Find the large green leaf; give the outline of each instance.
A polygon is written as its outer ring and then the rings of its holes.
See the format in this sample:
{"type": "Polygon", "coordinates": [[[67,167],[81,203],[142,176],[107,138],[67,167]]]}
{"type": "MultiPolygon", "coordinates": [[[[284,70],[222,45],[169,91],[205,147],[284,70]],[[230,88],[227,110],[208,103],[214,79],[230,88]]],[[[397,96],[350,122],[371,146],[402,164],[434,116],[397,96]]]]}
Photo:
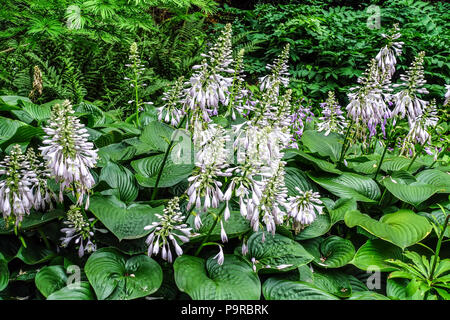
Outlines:
{"type": "Polygon", "coordinates": [[[355,249],[351,241],[341,238],[337,236],[330,236],[326,239],[320,238],[316,238],[303,242],[302,242],[307,251],[314,257],[314,263],[322,267],[329,268],[338,268],[343,266],[349,263],[353,258],[355,254],[355,249]]]}
{"type": "Polygon", "coordinates": [[[47,297],[47,300],[95,300],[95,294],[92,289],[89,283],[85,281],[83,281],[78,284],[80,285],[72,284],[64,287],[59,290],[54,292],[47,297]]]}
{"type": "Polygon", "coordinates": [[[328,270],[324,271],[320,270],[314,270],[313,277],[313,284],[317,287],[327,292],[339,297],[349,297],[352,293],[352,288],[350,283],[349,278],[345,273],[334,270],[328,270]]]}
{"type": "Polygon", "coordinates": [[[298,191],[294,188],[298,187],[300,190],[305,191],[309,190],[318,191],[316,185],[312,183],[309,179],[306,174],[297,168],[291,167],[285,167],[285,184],[288,190],[288,195],[291,196],[298,195],[298,191]]]}
{"type": "Polygon", "coordinates": [[[174,130],[173,128],[165,124],[158,121],[152,121],[146,126],[145,126],[143,131],[140,137],[141,141],[149,145],[154,151],[165,152],[168,146],[168,143],[171,141],[174,130]]]}
{"type": "Polygon", "coordinates": [[[41,292],[44,297],[47,297],[54,292],[66,286],[67,282],[67,276],[64,267],[59,265],[55,265],[53,266],[46,266],[39,270],[35,278],[35,282],[37,289],[41,292]]]}
{"type": "Polygon", "coordinates": [[[141,255],[128,258],[114,249],[110,248],[102,248],[91,255],[87,261],[84,269],[87,277],[95,292],[99,300],[109,299],[112,300],[130,300],[146,296],[157,291],[161,284],[163,275],[161,267],[152,259],[145,255],[141,255]]]}
{"type": "MultiPolygon", "coordinates": [[[[21,224],[21,230],[26,230],[38,227],[41,225],[65,215],[64,211],[60,209],[56,209],[51,211],[44,213],[32,211],[30,214],[25,216],[21,224]]],[[[14,225],[10,224],[8,228],[6,228],[5,220],[0,218],[0,234],[12,234],[14,231],[14,225]]]]}
{"type": "Polygon", "coordinates": [[[350,173],[345,173],[336,177],[319,177],[309,174],[309,177],[314,181],[332,193],[342,198],[348,198],[363,202],[375,202],[381,195],[380,189],[374,180],[370,178],[356,174],[350,173]]]}
{"type": "Polygon", "coordinates": [[[7,140],[11,138],[14,134],[16,132],[17,128],[25,124],[19,121],[12,120],[8,118],[0,117],[0,143],[2,143],[7,140]]]}
{"type": "MultiPolygon", "coordinates": [[[[132,167],[136,172],[136,178],[139,184],[145,187],[153,187],[155,186],[158,174],[164,159],[164,155],[160,154],[137,160],[131,162],[132,167]]],[[[158,186],[161,187],[171,187],[186,179],[191,175],[194,165],[190,164],[174,164],[170,158],[168,157],[164,166],[158,186]]]]}
{"type": "Polygon", "coordinates": [[[295,236],[295,240],[304,240],[313,238],[318,237],[328,232],[332,226],[331,222],[330,215],[326,213],[322,214],[319,214],[312,224],[306,227],[300,231],[300,233],[295,236]]]}
{"type": "Polygon", "coordinates": [[[429,198],[434,194],[439,191],[438,187],[428,184],[424,184],[421,182],[416,182],[409,184],[404,184],[392,181],[392,179],[384,179],[383,183],[386,188],[390,192],[396,197],[401,200],[405,202],[413,205],[417,207],[419,205],[425,201],[429,198]]]}
{"type": "Polygon", "coordinates": [[[27,245],[25,248],[22,244],[15,257],[19,259],[25,263],[29,265],[33,265],[42,263],[47,261],[55,257],[56,255],[52,250],[48,249],[37,243],[32,241],[27,241],[27,245]]]}
{"type": "Polygon", "coordinates": [[[89,210],[116,236],[119,240],[126,239],[135,239],[140,238],[148,234],[151,231],[144,230],[144,227],[157,220],[155,213],[162,213],[163,207],[161,206],[154,208],[148,205],[138,204],[135,203],[128,206],[113,198],[108,198],[100,196],[92,196],[89,210]]]}
{"type": "Polygon", "coordinates": [[[223,265],[219,265],[216,260],[211,257],[205,261],[204,259],[187,255],[182,255],[176,259],[174,264],[175,280],[177,286],[181,291],[186,293],[194,300],[259,300],[261,293],[261,285],[258,277],[247,262],[242,261],[239,257],[232,255],[225,255],[223,265]]]}
{"type": "MultiPolygon", "coordinates": [[[[412,159],[407,158],[403,157],[393,157],[391,158],[386,158],[383,162],[381,166],[381,170],[387,172],[391,171],[392,172],[403,170],[406,170],[410,164],[412,160],[412,159]]],[[[414,172],[418,170],[423,164],[417,161],[416,160],[408,171],[410,172],[414,172]]]]}
{"type": "Polygon", "coordinates": [[[347,300],[390,300],[389,298],[385,296],[375,292],[369,291],[360,291],[358,292],[354,292],[350,298],[347,300]]]}
{"type": "Polygon", "coordinates": [[[368,240],[364,245],[360,247],[356,253],[352,262],[358,268],[366,271],[370,268],[376,266],[381,272],[387,272],[397,270],[391,265],[385,262],[385,260],[390,259],[402,259],[402,250],[397,246],[391,244],[385,241],[378,239],[373,240],[368,240]]]}
{"type": "Polygon", "coordinates": [[[14,133],[10,138],[3,142],[2,141],[1,147],[4,148],[9,145],[19,143],[28,142],[34,137],[39,137],[44,135],[44,130],[40,127],[35,127],[28,125],[24,124],[26,125],[18,126],[14,133]]]}
{"type": "Polygon", "coordinates": [[[22,110],[26,112],[29,116],[35,120],[40,121],[38,122],[43,121],[49,119],[51,115],[51,107],[48,105],[36,105],[32,103],[24,102],[22,102],[23,107],[22,110]]]}
{"type": "Polygon", "coordinates": [[[120,165],[116,164],[112,162],[108,162],[106,166],[102,168],[99,179],[101,181],[105,181],[108,185],[117,190],[113,194],[117,196],[121,200],[125,202],[129,202],[133,201],[137,198],[138,192],[138,187],[135,180],[134,176],[131,171],[124,167],[120,165]]]}
{"type": "Polygon", "coordinates": [[[9,274],[8,263],[2,254],[1,252],[0,255],[0,291],[1,291],[7,287],[9,280],[9,274]]]}
{"type": "Polygon", "coordinates": [[[426,237],[431,231],[432,227],[426,218],[418,215],[410,210],[400,210],[394,213],[384,215],[379,221],[376,220],[365,214],[363,214],[356,210],[350,211],[345,214],[345,223],[350,227],[359,226],[370,233],[382,239],[390,242],[402,248],[403,249],[420,241],[426,237]]]}
{"type": "Polygon", "coordinates": [[[307,282],[286,280],[286,279],[270,278],[264,282],[263,287],[263,294],[266,300],[339,300],[338,298],[323,290],[307,282]]]}
{"type": "Polygon", "coordinates": [[[327,207],[331,220],[332,225],[339,221],[343,221],[344,219],[345,214],[347,211],[356,210],[357,208],[357,204],[355,200],[354,199],[346,198],[340,198],[331,206],[329,207],[324,201],[324,203],[327,207]]]}
{"type": "Polygon", "coordinates": [[[340,174],[343,172],[336,168],[336,165],[332,163],[322,159],[319,159],[300,150],[294,149],[295,150],[291,150],[291,152],[296,154],[301,157],[302,162],[306,162],[310,164],[312,163],[312,164],[316,166],[321,170],[332,173],[336,174],[340,174]]]}
{"type": "Polygon", "coordinates": [[[445,193],[450,193],[450,174],[439,170],[433,169],[428,169],[430,170],[426,170],[422,171],[416,176],[417,180],[425,184],[432,185],[440,189],[436,192],[445,193]]]}
{"type": "Polygon", "coordinates": [[[312,152],[316,152],[323,156],[327,156],[331,158],[334,162],[338,160],[341,152],[342,146],[342,139],[339,135],[332,133],[327,136],[324,135],[324,133],[311,130],[305,130],[302,136],[301,142],[312,152]]]}
{"type": "Polygon", "coordinates": [[[302,245],[287,237],[277,234],[273,235],[270,233],[261,231],[251,235],[247,242],[248,248],[248,258],[256,258],[256,269],[266,272],[271,272],[280,270],[285,271],[295,269],[312,261],[315,258],[305,250],[302,245]],[[264,234],[265,240],[262,240],[264,234]]]}

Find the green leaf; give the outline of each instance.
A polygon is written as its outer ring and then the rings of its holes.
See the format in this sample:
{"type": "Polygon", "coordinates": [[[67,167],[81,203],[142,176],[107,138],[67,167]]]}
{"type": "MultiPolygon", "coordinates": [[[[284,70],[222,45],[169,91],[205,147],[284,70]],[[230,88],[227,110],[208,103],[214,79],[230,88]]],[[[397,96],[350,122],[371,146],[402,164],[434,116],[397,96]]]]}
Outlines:
{"type": "Polygon", "coordinates": [[[121,200],[125,202],[132,202],[137,198],[138,194],[138,187],[135,180],[134,176],[131,171],[124,167],[120,165],[116,164],[112,162],[108,162],[106,166],[102,168],[99,179],[99,181],[105,181],[108,185],[117,190],[114,194],[121,200]]]}
{"type": "Polygon", "coordinates": [[[380,189],[374,180],[370,178],[356,174],[350,173],[345,173],[337,177],[316,177],[309,173],[309,177],[315,182],[332,193],[342,198],[348,198],[363,202],[375,202],[381,195],[380,189]]]}
{"type": "Polygon", "coordinates": [[[400,210],[394,213],[384,215],[379,221],[376,220],[365,214],[363,214],[356,210],[350,211],[345,214],[345,223],[350,227],[359,226],[370,233],[382,239],[390,242],[402,248],[403,249],[420,241],[426,237],[431,231],[432,227],[426,218],[418,215],[410,210],[400,210]]]}
{"type": "Polygon", "coordinates": [[[294,188],[297,187],[303,191],[311,190],[318,191],[316,185],[312,183],[304,172],[297,168],[291,167],[285,167],[285,184],[288,190],[288,195],[291,196],[298,195],[298,191],[294,188]]]}
{"type": "Polygon", "coordinates": [[[343,172],[336,168],[336,165],[325,160],[319,159],[314,157],[299,150],[295,149],[290,150],[290,151],[300,156],[303,161],[307,163],[311,163],[311,162],[315,165],[320,169],[326,172],[337,174],[341,174],[343,172]]]}
{"type": "Polygon", "coordinates": [[[0,255],[0,292],[8,286],[9,278],[9,274],[8,263],[2,254],[1,252],[0,255]]]}
{"type": "Polygon", "coordinates": [[[354,199],[344,198],[339,198],[330,209],[327,207],[329,214],[331,218],[331,223],[332,225],[339,221],[343,221],[344,219],[345,214],[347,211],[356,210],[357,208],[357,204],[355,200],[354,199]]]}
{"type": "MultiPolygon", "coordinates": [[[[48,222],[63,216],[66,215],[64,211],[60,209],[57,209],[44,213],[32,211],[30,214],[24,217],[21,226],[21,230],[27,230],[38,227],[48,222]]],[[[0,218],[0,234],[12,234],[14,231],[14,226],[10,225],[6,228],[5,220],[0,218]]]]}
{"type": "MultiPolygon", "coordinates": [[[[136,178],[139,184],[145,187],[155,187],[158,174],[163,161],[164,155],[161,154],[137,160],[131,162],[132,167],[136,172],[136,178]]],[[[171,187],[186,179],[191,175],[194,165],[188,164],[174,164],[169,156],[164,166],[158,186],[159,187],[171,187]]]]}
{"type": "MultiPolygon", "coordinates": [[[[403,157],[394,157],[392,158],[388,158],[384,160],[382,165],[381,166],[381,170],[387,172],[391,171],[392,172],[403,170],[406,170],[410,164],[412,160],[412,159],[407,158],[403,157]]],[[[408,171],[410,172],[414,172],[418,170],[423,165],[421,164],[417,161],[414,162],[414,163],[408,171]]]]}
{"type": "Polygon", "coordinates": [[[286,280],[286,279],[270,278],[264,282],[263,287],[263,294],[266,300],[339,300],[338,298],[330,294],[307,282],[286,280]]]}
{"type": "Polygon", "coordinates": [[[287,271],[295,269],[312,261],[315,258],[305,250],[302,245],[287,237],[278,234],[272,235],[271,233],[260,231],[251,235],[247,242],[248,248],[248,256],[257,260],[256,269],[266,273],[276,271],[287,271]],[[278,270],[277,266],[284,267],[278,270]],[[264,234],[265,240],[262,240],[264,234]]]}
{"type": "Polygon", "coordinates": [[[347,300],[390,300],[389,298],[383,295],[379,294],[375,292],[367,291],[361,291],[357,292],[354,292],[350,298],[347,300]]]}
{"type": "Polygon", "coordinates": [[[144,229],[145,226],[149,225],[153,222],[158,220],[155,215],[155,213],[162,213],[163,209],[163,206],[152,208],[151,206],[134,203],[128,206],[121,202],[112,198],[107,198],[99,196],[94,196],[91,198],[89,210],[115,235],[119,240],[126,239],[135,239],[140,238],[148,234],[150,231],[144,229]]]}
{"type": "Polygon", "coordinates": [[[348,276],[345,273],[334,270],[329,270],[325,271],[315,270],[313,274],[313,284],[319,288],[327,292],[339,297],[349,297],[352,293],[352,288],[350,284],[348,276]]]}
{"type": "Polygon", "coordinates": [[[325,214],[321,214],[317,215],[317,217],[311,225],[307,226],[302,230],[301,230],[299,234],[295,236],[295,240],[304,240],[313,238],[318,237],[328,232],[332,226],[331,222],[330,217],[327,213],[323,213],[325,214]]]}
{"type": "Polygon", "coordinates": [[[386,290],[386,294],[390,299],[395,300],[407,300],[408,296],[406,288],[408,283],[408,280],[398,278],[400,279],[388,279],[387,282],[386,290]]]}
{"type": "Polygon", "coordinates": [[[428,184],[424,184],[420,182],[416,182],[408,185],[394,182],[390,179],[384,179],[383,183],[386,188],[390,192],[396,197],[401,200],[416,207],[420,205],[434,194],[439,191],[439,188],[428,184]]]}
{"type": "Polygon", "coordinates": [[[324,135],[324,133],[311,130],[306,130],[303,134],[301,140],[304,146],[306,146],[312,153],[316,152],[323,156],[327,156],[331,158],[331,160],[335,162],[339,159],[342,147],[342,139],[338,134],[331,133],[327,136],[324,135]]]}
{"type": "Polygon", "coordinates": [[[436,192],[443,193],[450,193],[450,174],[434,169],[428,169],[430,170],[426,170],[422,171],[416,176],[417,180],[425,184],[432,185],[440,189],[436,192]]]}
{"type": "Polygon", "coordinates": [[[95,295],[89,283],[85,281],[79,283],[79,285],[75,284],[72,284],[68,286],[64,287],[59,290],[54,292],[47,297],[47,300],[95,300],[95,295]]]}
{"type": "Polygon", "coordinates": [[[140,137],[141,141],[149,145],[154,151],[165,152],[168,146],[168,143],[171,141],[174,130],[173,128],[165,124],[158,121],[151,121],[148,125],[144,127],[143,131],[140,137]]]}
{"type": "Polygon", "coordinates": [[[219,265],[216,260],[211,257],[205,261],[204,259],[187,255],[182,255],[176,259],[174,264],[175,280],[176,284],[180,291],[187,293],[193,300],[259,300],[261,293],[261,285],[258,277],[249,264],[243,261],[239,257],[232,255],[225,255],[223,265],[219,265]]]}
{"type": "Polygon", "coordinates": [[[2,141],[1,147],[4,148],[9,145],[19,143],[25,142],[29,142],[33,137],[39,137],[44,135],[44,130],[40,127],[35,127],[28,125],[21,125],[23,126],[19,126],[12,136],[7,140],[3,142],[2,141]]]}
{"type": "Polygon", "coordinates": [[[43,121],[49,119],[51,115],[51,107],[48,105],[36,105],[32,103],[22,102],[23,106],[22,110],[26,112],[29,116],[35,120],[40,121],[38,122],[43,121]]]}
{"type": "Polygon", "coordinates": [[[49,295],[62,288],[66,286],[67,282],[67,276],[64,267],[59,265],[52,266],[46,266],[40,269],[35,278],[35,282],[37,289],[41,292],[44,297],[48,297],[49,295]]]}
{"type": "Polygon", "coordinates": [[[85,265],[85,273],[99,300],[109,299],[112,300],[130,300],[146,296],[157,291],[161,284],[163,275],[161,267],[152,259],[145,255],[139,255],[128,259],[116,250],[111,248],[102,248],[91,255],[85,265]]]}
{"type": "Polygon", "coordinates": [[[341,238],[337,236],[331,236],[325,239],[321,238],[315,238],[307,241],[303,243],[306,249],[310,254],[314,256],[314,263],[322,267],[329,268],[338,268],[344,266],[350,262],[353,258],[355,254],[355,249],[351,241],[341,238]]]}
{"type": "Polygon", "coordinates": [[[362,246],[358,250],[351,263],[360,269],[367,271],[370,267],[374,266],[378,267],[380,271],[387,272],[397,270],[391,265],[385,262],[385,260],[390,259],[402,259],[402,250],[397,246],[391,244],[382,240],[377,239],[373,240],[369,240],[362,246]]]}
{"type": "Polygon", "coordinates": [[[54,252],[42,246],[31,241],[27,241],[27,246],[26,248],[22,245],[15,257],[19,259],[25,263],[29,265],[33,265],[42,263],[52,259],[57,255],[54,252]]]}
{"type": "Polygon", "coordinates": [[[0,143],[1,143],[11,138],[19,127],[25,124],[19,121],[12,120],[8,118],[0,117],[0,143]]]}

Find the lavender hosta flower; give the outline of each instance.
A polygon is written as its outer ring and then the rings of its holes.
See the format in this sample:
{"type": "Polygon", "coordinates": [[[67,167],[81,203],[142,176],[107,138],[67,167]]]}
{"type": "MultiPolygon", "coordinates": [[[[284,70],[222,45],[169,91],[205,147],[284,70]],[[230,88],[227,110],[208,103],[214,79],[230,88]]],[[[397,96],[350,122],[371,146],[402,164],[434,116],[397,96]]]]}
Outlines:
{"type": "Polygon", "coordinates": [[[94,232],[97,231],[105,234],[107,230],[94,227],[92,223],[96,218],[90,218],[86,220],[81,211],[79,207],[72,205],[67,213],[66,220],[62,222],[67,226],[61,229],[61,233],[65,233],[64,237],[60,238],[62,247],[67,247],[72,240],[74,240],[74,243],[79,246],[78,250],[78,254],[80,258],[86,253],[90,253],[95,252],[97,248],[95,242],[91,239],[94,235],[94,232]]]}
{"type": "Polygon", "coordinates": [[[36,180],[32,188],[33,199],[32,203],[35,210],[44,210],[48,207],[50,210],[53,209],[53,202],[57,200],[57,198],[53,191],[50,189],[47,183],[47,179],[51,178],[50,170],[46,168],[44,163],[40,162],[37,158],[35,152],[31,149],[29,149],[26,156],[28,161],[30,170],[35,174],[36,180]]]}
{"type": "Polygon", "coordinates": [[[443,105],[446,106],[449,104],[450,100],[450,85],[445,85],[445,87],[447,91],[445,94],[445,100],[443,105]]]}
{"type": "Polygon", "coordinates": [[[335,132],[340,134],[344,134],[344,130],[347,126],[347,122],[345,118],[335,97],[334,92],[330,91],[329,90],[328,95],[326,102],[321,104],[322,112],[323,116],[319,118],[320,122],[318,124],[318,132],[325,131],[325,136],[329,135],[330,132],[335,132]]]}
{"type": "Polygon", "coordinates": [[[180,109],[179,105],[183,104],[185,99],[183,91],[184,81],[184,77],[182,76],[178,78],[173,87],[163,94],[162,100],[166,102],[162,107],[157,108],[159,114],[158,119],[159,121],[163,120],[164,122],[169,123],[173,126],[177,126],[180,122],[181,118],[185,113],[184,110],[180,109]]]}
{"type": "Polygon", "coordinates": [[[290,117],[291,123],[291,133],[293,137],[291,138],[292,142],[292,147],[299,148],[296,142],[300,140],[302,136],[305,126],[305,122],[311,122],[314,115],[312,111],[310,106],[303,107],[303,106],[300,102],[293,113],[292,113],[290,117]]]}
{"type": "Polygon", "coordinates": [[[321,206],[322,202],[320,199],[320,194],[311,190],[303,191],[300,188],[296,187],[295,188],[300,195],[289,197],[289,216],[293,218],[293,226],[296,233],[306,226],[314,222],[316,218],[316,214],[323,214],[323,206],[321,206]]]}
{"type": "Polygon", "coordinates": [[[392,96],[395,103],[395,107],[393,111],[393,115],[399,115],[403,118],[407,115],[409,119],[413,120],[420,116],[428,103],[418,97],[418,94],[427,94],[428,90],[422,86],[427,82],[424,78],[424,72],[423,67],[425,52],[421,51],[404,75],[400,75],[401,83],[392,86],[402,88],[402,90],[392,96]]]}
{"type": "Polygon", "coordinates": [[[73,115],[74,111],[69,101],[65,100],[62,104],[56,104],[53,109],[51,118],[48,126],[43,128],[46,134],[43,142],[44,146],[40,148],[42,156],[47,161],[47,166],[50,170],[56,181],[60,183],[60,188],[59,201],[63,201],[63,190],[70,188],[74,188],[77,196],[77,205],[81,205],[86,197],[86,203],[85,208],[89,208],[89,192],[95,183],[94,179],[89,170],[95,166],[97,158],[97,151],[94,147],[93,143],[88,141],[89,134],[83,124],[73,115]]]}
{"type": "Polygon", "coordinates": [[[390,79],[395,72],[396,68],[395,67],[397,62],[396,57],[401,55],[404,42],[394,41],[401,37],[401,33],[399,31],[398,24],[394,24],[393,28],[388,35],[382,33],[382,37],[388,40],[388,42],[379,52],[375,58],[378,62],[378,66],[382,72],[387,72],[390,79]]]}
{"type": "Polygon", "coordinates": [[[217,165],[225,165],[230,155],[230,151],[227,144],[231,141],[230,137],[220,125],[211,123],[209,124],[205,130],[194,128],[194,147],[196,150],[196,157],[195,161],[197,166],[205,166],[207,167],[217,165]]]}
{"type": "Polygon", "coordinates": [[[161,258],[171,263],[173,261],[173,257],[170,243],[173,247],[177,256],[183,255],[183,251],[178,242],[180,240],[182,244],[189,242],[190,238],[195,235],[189,227],[183,222],[185,218],[180,211],[179,201],[179,197],[175,197],[169,201],[163,211],[164,215],[156,214],[156,216],[159,220],[144,228],[146,230],[152,230],[146,240],[147,245],[149,245],[148,250],[148,256],[157,255],[161,251],[161,258]]]}
{"type": "Polygon", "coordinates": [[[12,221],[17,227],[21,222],[25,215],[30,213],[34,200],[32,188],[38,181],[34,172],[30,170],[30,164],[22,152],[21,147],[17,144],[13,146],[9,155],[5,156],[4,160],[0,162],[0,176],[5,175],[6,176],[4,180],[0,181],[0,209],[7,224],[12,221]]]}
{"type": "Polygon", "coordinates": [[[285,88],[288,86],[289,82],[288,62],[289,56],[290,44],[288,43],[284,48],[281,54],[274,60],[273,64],[269,64],[265,67],[272,73],[262,77],[259,79],[260,83],[260,90],[263,91],[269,88],[274,87],[277,94],[281,83],[285,88]]]}
{"type": "Polygon", "coordinates": [[[217,245],[219,246],[219,253],[214,256],[213,259],[217,259],[217,263],[220,265],[223,265],[224,261],[224,255],[223,250],[221,245],[217,245]]]}
{"type": "Polygon", "coordinates": [[[233,78],[229,75],[235,72],[230,66],[233,62],[232,55],[231,41],[232,31],[231,24],[227,24],[224,29],[217,42],[207,54],[202,54],[204,58],[200,65],[192,67],[196,71],[192,76],[187,83],[188,87],[185,91],[186,95],[186,106],[192,110],[200,108],[202,112],[202,116],[205,122],[211,122],[210,116],[218,115],[219,102],[225,104],[226,98],[225,94],[233,84],[233,78]]]}

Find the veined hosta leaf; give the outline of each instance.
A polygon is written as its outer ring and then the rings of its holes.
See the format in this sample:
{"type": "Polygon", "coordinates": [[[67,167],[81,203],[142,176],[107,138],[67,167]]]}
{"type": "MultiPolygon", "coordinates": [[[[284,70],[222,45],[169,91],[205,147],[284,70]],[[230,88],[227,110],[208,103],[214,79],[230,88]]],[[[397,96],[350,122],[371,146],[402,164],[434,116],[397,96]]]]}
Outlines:
{"type": "Polygon", "coordinates": [[[116,164],[112,162],[108,162],[106,166],[102,168],[99,179],[100,181],[104,181],[112,188],[116,189],[114,193],[119,199],[125,202],[131,202],[135,200],[138,194],[138,187],[135,180],[134,176],[131,171],[124,167],[120,165],[116,164]]]}
{"type": "Polygon", "coordinates": [[[47,297],[54,292],[66,286],[67,282],[67,276],[64,267],[59,265],[55,265],[51,266],[46,266],[39,270],[35,278],[35,282],[36,286],[43,296],[47,297]]]}
{"type": "MultiPolygon", "coordinates": [[[[136,173],[136,178],[139,184],[145,187],[154,187],[156,183],[157,178],[160,167],[163,162],[164,155],[160,154],[149,157],[133,161],[131,164],[136,173]]],[[[162,172],[158,187],[171,187],[182,181],[190,176],[194,167],[192,164],[174,164],[169,157],[166,162],[162,172]]]]}
{"type": "Polygon", "coordinates": [[[390,192],[396,197],[401,200],[405,202],[413,205],[417,207],[419,205],[425,201],[437,192],[438,192],[439,188],[429,184],[424,184],[420,182],[416,182],[408,185],[394,182],[390,179],[384,179],[383,183],[386,188],[390,192]]]}
{"type": "Polygon", "coordinates": [[[331,223],[333,226],[336,222],[344,220],[344,216],[346,212],[352,210],[356,210],[357,208],[357,204],[355,200],[354,199],[346,198],[341,198],[331,205],[328,205],[326,201],[324,203],[329,213],[331,219],[331,223]]]}
{"type": "Polygon", "coordinates": [[[291,239],[276,233],[273,235],[270,233],[261,231],[253,234],[249,238],[247,243],[248,247],[248,259],[254,258],[258,261],[256,265],[257,270],[262,272],[287,271],[295,269],[312,261],[314,257],[304,249],[302,245],[291,239]],[[265,242],[262,241],[263,233],[265,237],[265,242]]]}
{"type": "Polygon", "coordinates": [[[428,169],[430,170],[426,170],[422,171],[416,176],[417,180],[425,184],[432,185],[438,188],[437,192],[442,193],[450,193],[450,174],[439,170],[433,169],[428,169]]]}
{"type": "Polygon", "coordinates": [[[300,233],[295,236],[295,240],[304,240],[314,238],[322,235],[329,231],[332,225],[331,221],[330,216],[328,213],[324,212],[323,214],[319,214],[314,222],[310,225],[301,230],[300,233]]]}
{"type": "Polygon", "coordinates": [[[218,265],[217,260],[212,257],[205,261],[204,259],[187,255],[182,255],[176,259],[174,264],[175,280],[177,286],[181,291],[186,293],[194,300],[259,300],[261,293],[261,285],[258,277],[247,262],[242,261],[239,257],[232,255],[225,255],[224,261],[223,265],[218,265]]]}
{"type": "Polygon", "coordinates": [[[144,227],[157,220],[155,213],[162,213],[163,209],[163,205],[155,208],[148,205],[138,204],[134,203],[127,207],[124,203],[100,196],[93,196],[90,201],[90,205],[89,210],[115,235],[119,240],[126,239],[135,239],[140,238],[148,234],[151,231],[144,230],[144,227]]]}
{"type": "MultiPolygon", "coordinates": [[[[395,157],[391,158],[388,158],[384,160],[381,166],[381,170],[385,171],[386,172],[391,171],[393,172],[402,170],[406,170],[410,164],[412,160],[412,159],[407,158],[403,157],[395,157]]],[[[424,165],[417,161],[416,160],[408,171],[410,172],[414,172],[424,165]]]]}
{"type": "Polygon", "coordinates": [[[291,152],[300,156],[302,159],[308,163],[312,163],[316,165],[319,169],[323,170],[323,171],[337,174],[341,174],[343,172],[336,168],[336,165],[332,163],[325,160],[319,159],[312,156],[303,152],[303,151],[295,149],[291,150],[291,152]]]}
{"type": "Polygon", "coordinates": [[[51,107],[48,105],[35,105],[35,104],[22,101],[23,108],[21,109],[24,111],[31,117],[35,120],[39,121],[43,121],[49,119],[51,115],[51,107]]]}
{"type": "Polygon", "coordinates": [[[264,282],[263,287],[263,294],[266,300],[339,300],[338,298],[325,291],[324,291],[313,285],[307,282],[286,280],[286,279],[270,278],[264,282]]]}
{"type": "Polygon", "coordinates": [[[410,210],[400,210],[395,213],[387,214],[385,215],[378,221],[365,214],[363,214],[356,210],[350,211],[345,214],[345,223],[350,227],[359,226],[370,233],[382,239],[390,242],[402,248],[403,249],[420,241],[426,237],[431,231],[432,227],[426,218],[418,215],[410,210]]]}
{"type": "Polygon", "coordinates": [[[47,297],[47,300],[95,300],[95,294],[92,289],[89,283],[85,281],[83,281],[78,284],[72,284],[68,286],[64,287],[59,290],[54,292],[47,297]]]}
{"type": "Polygon", "coordinates": [[[406,288],[408,284],[408,280],[399,278],[394,278],[396,279],[387,279],[386,294],[390,299],[395,300],[407,300],[408,298],[407,290],[406,288]]]}
{"type": "Polygon", "coordinates": [[[352,294],[352,296],[347,300],[390,300],[389,298],[383,295],[379,294],[375,292],[369,291],[360,291],[352,294]]]}
{"type": "Polygon", "coordinates": [[[171,140],[174,129],[168,125],[165,124],[158,121],[153,121],[145,126],[140,138],[143,142],[151,146],[154,151],[165,152],[168,146],[168,144],[171,140]]]}
{"type": "Polygon", "coordinates": [[[30,103],[32,103],[30,99],[28,97],[16,96],[0,96],[0,111],[20,110],[19,103],[22,101],[30,103]]]}
{"type": "Polygon", "coordinates": [[[375,202],[381,195],[380,189],[374,180],[370,178],[356,174],[350,173],[345,173],[337,177],[317,177],[311,174],[308,175],[312,180],[320,185],[332,193],[342,198],[348,198],[363,202],[375,202]]]}
{"type": "Polygon", "coordinates": [[[373,267],[377,268],[382,272],[387,272],[397,270],[391,265],[384,261],[390,259],[403,259],[402,250],[397,246],[391,244],[382,240],[376,239],[374,240],[369,240],[362,246],[358,250],[351,263],[360,269],[367,271],[369,269],[373,267]]]}
{"type": "Polygon", "coordinates": [[[1,291],[7,287],[9,280],[9,274],[8,263],[2,254],[1,252],[0,255],[0,291],[1,291]]]}
{"type": "MultiPolygon", "coordinates": [[[[21,227],[22,230],[26,230],[38,227],[39,226],[57,218],[65,215],[64,211],[60,209],[56,209],[51,211],[44,213],[32,211],[30,215],[26,215],[23,219],[21,227]]],[[[6,228],[5,220],[0,218],[0,234],[12,234],[14,231],[14,225],[10,224],[8,228],[6,228]]]]}
{"type": "Polygon", "coordinates": [[[12,137],[16,131],[18,127],[19,127],[26,124],[19,121],[13,120],[12,120],[8,118],[0,117],[0,143],[2,143],[12,137]]]}
{"type": "Polygon", "coordinates": [[[325,239],[321,238],[315,238],[302,243],[307,251],[314,256],[314,263],[322,267],[329,268],[338,268],[344,266],[350,262],[353,258],[355,254],[355,249],[351,241],[341,238],[337,236],[331,236],[325,239]]]}
{"type": "Polygon", "coordinates": [[[161,284],[163,275],[162,270],[156,261],[145,255],[141,255],[128,258],[114,249],[110,248],[102,248],[92,254],[87,261],[84,269],[87,277],[95,292],[99,300],[109,299],[110,300],[130,300],[146,296],[157,291],[161,284]]]}
{"type": "Polygon", "coordinates": [[[297,168],[291,167],[286,167],[285,170],[286,171],[285,176],[285,184],[288,189],[288,196],[294,196],[299,194],[295,187],[297,187],[303,191],[311,190],[318,191],[317,187],[310,181],[306,174],[297,168]]]}
{"type": "Polygon", "coordinates": [[[312,153],[317,152],[322,156],[326,156],[330,157],[332,161],[336,162],[339,158],[342,147],[342,139],[338,134],[331,133],[327,136],[324,135],[324,133],[313,130],[305,130],[302,136],[302,142],[312,153]]]}
{"type": "Polygon", "coordinates": [[[339,297],[347,297],[351,296],[352,292],[352,288],[347,274],[334,270],[321,271],[316,269],[313,274],[313,284],[319,288],[327,292],[339,297]]]}
{"type": "Polygon", "coordinates": [[[29,241],[26,248],[22,245],[16,254],[16,258],[20,259],[25,263],[29,265],[34,265],[42,263],[47,261],[51,259],[57,255],[52,251],[35,242],[29,241]]]}

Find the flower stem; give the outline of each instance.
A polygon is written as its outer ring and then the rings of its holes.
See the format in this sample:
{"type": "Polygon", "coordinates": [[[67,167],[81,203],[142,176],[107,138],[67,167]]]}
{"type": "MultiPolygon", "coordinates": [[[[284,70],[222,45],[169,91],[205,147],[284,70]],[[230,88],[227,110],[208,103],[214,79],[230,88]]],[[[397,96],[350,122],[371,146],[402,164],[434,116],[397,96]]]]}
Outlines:
{"type": "Polygon", "coordinates": [[[348,137],[353,124],[353,120],[351,120],[351,121],[348,128],[345,136],[344,141],[343,147],[342,147],[340,156],[337,167],[339,167],[341,164],[343,160],[345,154],[347,150],[347,147],[348,137]]]}
{"type": "MultiPolygon", "coordinates": [[[[442,231],[439,237],[439,239],[436,247],[435,256],[431,270],[430,275],[430,280],[433,280],[433,278],[436,266],[437,261],[439,257],[440,250],[443,238],[449,222],[450,214],[448,214],[445,219],[442,231]]],[[[445,210],[441,207],[441,208],[445,214],[445,210]]]]}
{"type": "Polygon", "coordinates": [[[222,208],[218,215],[216,217],[213,223],[206,236],[199,247],[195,253],[195,256],[198,256],[201,251],[202,248],[204,243],[208,242],[209,239],[211,234],[218,222],[221,218],[224,211],[227,205],[225,204],[222,208]]]}

